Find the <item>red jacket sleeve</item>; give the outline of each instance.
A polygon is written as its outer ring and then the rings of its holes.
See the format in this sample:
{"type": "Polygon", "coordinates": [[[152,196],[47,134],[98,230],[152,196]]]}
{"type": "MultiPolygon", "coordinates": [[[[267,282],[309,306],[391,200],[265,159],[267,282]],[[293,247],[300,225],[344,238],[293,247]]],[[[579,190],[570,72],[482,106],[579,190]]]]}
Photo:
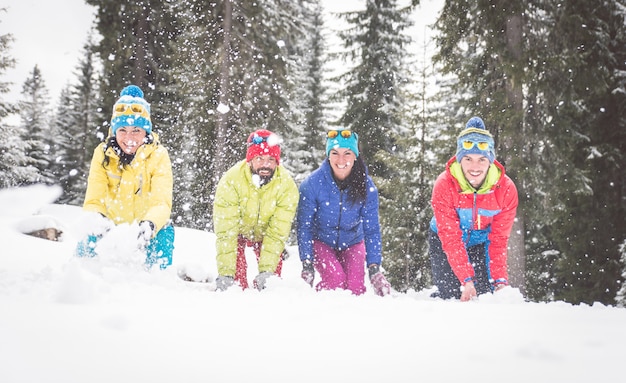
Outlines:
{"type": "Polygon", "coordinates": [[[490,270],[491,276],[495,281],[502,280],[508,281],[507,260],[507,252],[508,242],[516,214],[518,203],[518,193],[515,185],[509,177],[505,175],[502,183],[499,184],[495,190],[496,196],[501,207],[500,213],[494,216],[489,237],[490,244],[488,251],[490,259],[490,270]]]}
{"type": "Polygon", "coordinates": [[[438,235],[441,240],[443,250],[454,273],[461,282],[474,277],[474,270],[470,263],[465,246],[462,240],[462,233],[460,227],[460,221],[457,212],[458,196],[457,198],[458,189],[455,180],[444,172],[437,179],[433,188],[431,202],[437,226],[438,235]]]}

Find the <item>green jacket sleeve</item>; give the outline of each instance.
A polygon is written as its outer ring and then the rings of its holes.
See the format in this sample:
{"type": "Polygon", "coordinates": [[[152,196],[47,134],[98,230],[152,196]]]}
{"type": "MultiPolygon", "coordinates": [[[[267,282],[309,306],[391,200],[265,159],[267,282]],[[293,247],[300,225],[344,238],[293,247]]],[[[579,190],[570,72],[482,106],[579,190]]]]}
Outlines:
{"type": "Polygon", "coordinates": [[[296,213],[299,196],[299,191],[294,181],[284,168],[280,168],[281,172],[279,179],[280,183],[272,186],[276,188],[275,199],[275,205],[271,206],[272,213],[268,218],[267,227],[263,236],[261,251],[258,268],[258,272],[275,272],[291,230],[292,223],[296,213]]]}
{"type": "Polygon", "coordinates": [[[236,260],[237,238],[240,232],[239,223],[241,219],[239,192],[244,185],[238,185],[235,169],[231,169],[221,178],[217,185],[214,203],[213,214],[214,231],[216,236],[216,240],[217,266],[219,275],[230,276],[234,277],[236,269],[236,260]]]}

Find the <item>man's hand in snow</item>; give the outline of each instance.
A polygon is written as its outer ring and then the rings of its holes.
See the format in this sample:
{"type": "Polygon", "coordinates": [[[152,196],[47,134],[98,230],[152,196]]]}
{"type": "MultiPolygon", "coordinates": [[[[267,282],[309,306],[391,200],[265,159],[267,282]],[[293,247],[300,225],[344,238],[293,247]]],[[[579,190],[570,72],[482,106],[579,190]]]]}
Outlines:
{"type": "Polygon", "coordinates": [[[469,301],[477,298],[477,293],[473,281],[468,281],[470,282],[466,282],[464,286],[462,286],[462,292],[460,300],[463,302],[469,301]]]}

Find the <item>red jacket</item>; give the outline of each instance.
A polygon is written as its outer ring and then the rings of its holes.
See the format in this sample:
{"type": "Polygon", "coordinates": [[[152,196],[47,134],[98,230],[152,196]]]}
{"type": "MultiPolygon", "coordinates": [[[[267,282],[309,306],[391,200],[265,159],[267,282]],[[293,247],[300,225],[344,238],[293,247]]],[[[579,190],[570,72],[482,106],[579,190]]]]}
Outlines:
{"type": "Polygon", "coordinates": [[[463,177],[455,156],[446,163],[446,169],[437,179],[433,188],[431,202],[434,213],[430,228],[437,233],[442,243],[442,247],[455,274],[462,284],[474,277],[474,270],[469,261],[466,248],[485,243],[489,277],[493,284],[508,283],[507,258],[507,247],[518,204],[518,196],[515,184],[505,173],[504,166],[497,161],[491,166],[484,187],[477,191],[470,187],[463,187],[457,178],[463,177]]]}

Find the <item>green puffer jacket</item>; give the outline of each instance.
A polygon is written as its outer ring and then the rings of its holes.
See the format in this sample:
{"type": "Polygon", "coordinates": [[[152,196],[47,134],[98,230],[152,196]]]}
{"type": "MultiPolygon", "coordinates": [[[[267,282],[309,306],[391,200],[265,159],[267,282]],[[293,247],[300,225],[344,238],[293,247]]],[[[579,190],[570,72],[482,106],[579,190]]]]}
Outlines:
{"type": "Polygon", "coordinates": [[[242,160],[226,172],[219,182],[217,187],[214,204],[213,215],[214,231],[216,236],[217,262],[218,274],[224,276],[234,276],[236,271],[237,243],[239,234],[251,242],[262,242],[261,252],[258,267],[258,272],[275,272],[289,235],[299,199],[299,191],[293,179],[282,166],[278,166],[270,182],[260,187],[253,184],[251,169],[247,162],[242,160]]]}

